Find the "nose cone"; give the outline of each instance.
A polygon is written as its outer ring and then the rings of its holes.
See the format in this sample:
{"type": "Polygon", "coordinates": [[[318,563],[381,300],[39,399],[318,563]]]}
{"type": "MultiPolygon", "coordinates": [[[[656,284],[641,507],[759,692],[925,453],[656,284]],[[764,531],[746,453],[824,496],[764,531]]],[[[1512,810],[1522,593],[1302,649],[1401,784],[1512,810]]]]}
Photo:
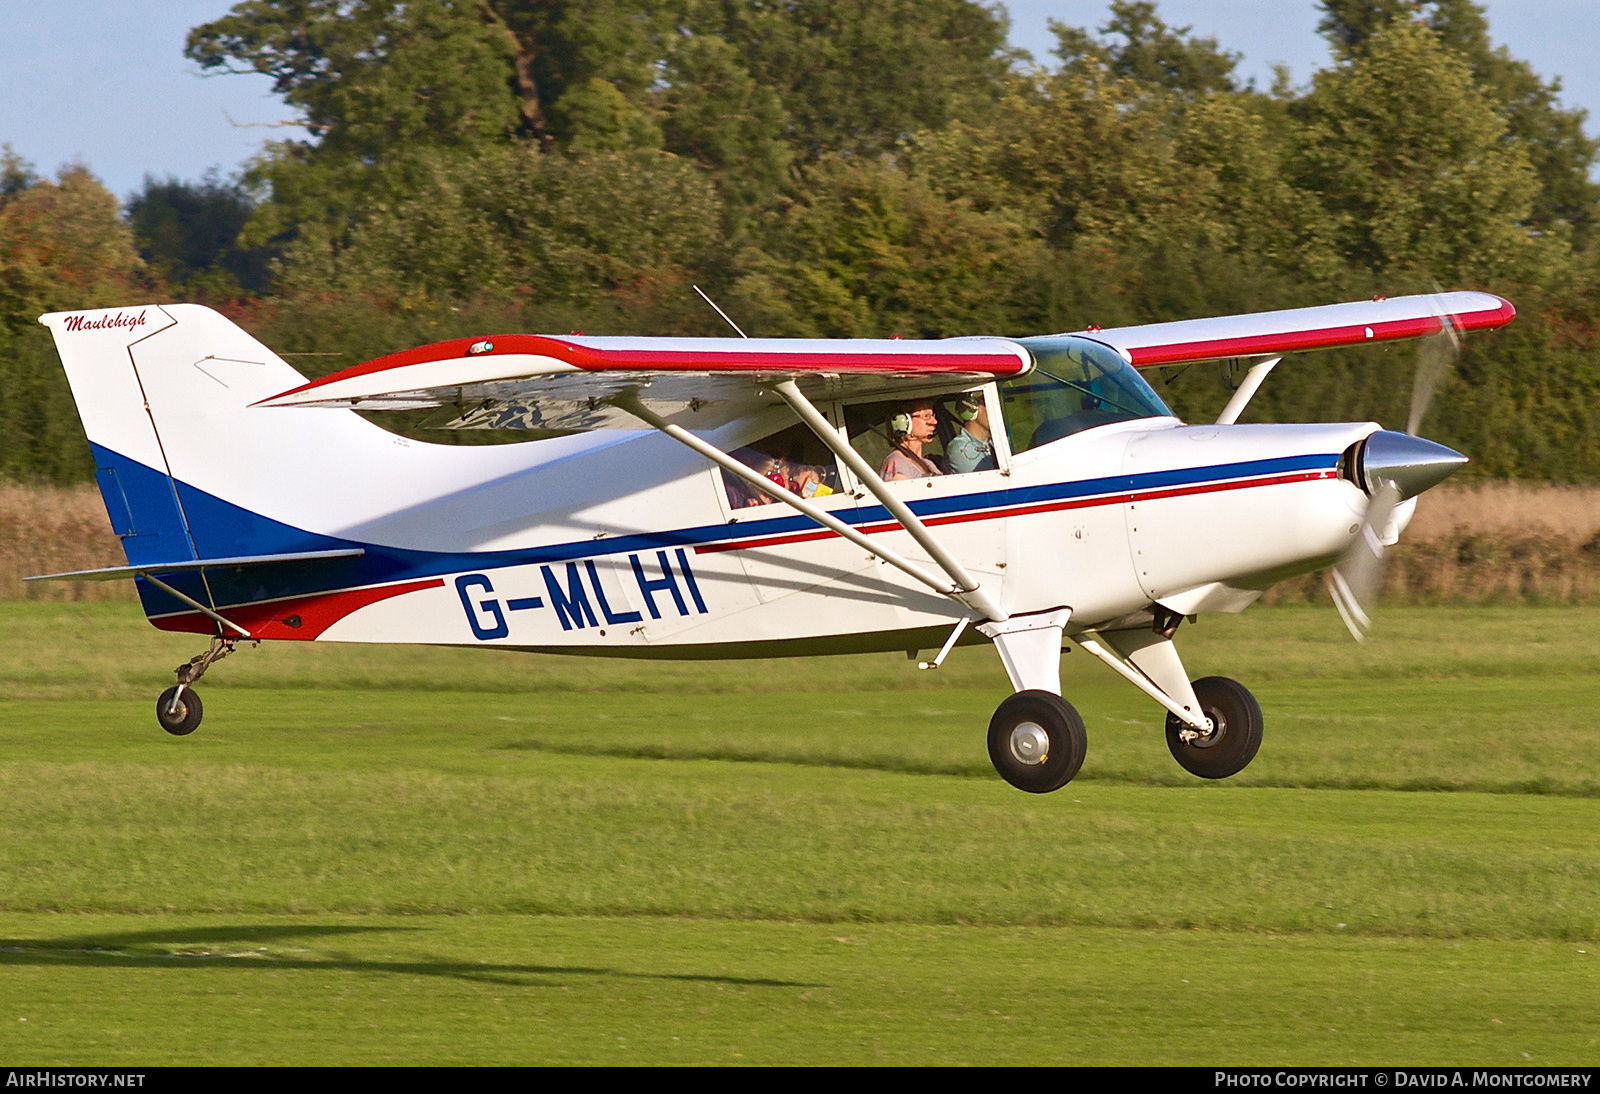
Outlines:
{"type": "Polygon", "coordinates": [[[1467,457],[1443,445],[1406,434],[1389,431],[1378,431],[1368,437],[1361,450],[1359,476],[1368,493],[1374,495],[1384,482],[1392,482],[1400,492],[1402,500],[1414,497],[1442,481],[1469,461],[1467,457]]]}

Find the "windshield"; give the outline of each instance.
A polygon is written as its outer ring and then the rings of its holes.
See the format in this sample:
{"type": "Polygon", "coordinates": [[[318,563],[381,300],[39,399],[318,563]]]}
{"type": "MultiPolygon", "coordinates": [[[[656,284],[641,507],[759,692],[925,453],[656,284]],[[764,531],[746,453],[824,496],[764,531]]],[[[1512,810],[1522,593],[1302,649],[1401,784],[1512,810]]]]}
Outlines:
{"type": "Polygon", "coordinates": [[[999,385],[1005,422],[1013,453],[1020,453],[1090,428],[1114,422],[1172,414],[1157,394],[1119,353],[1102,343],[1074,335],[1017,339],[1033,356],[1036,365],[1028,375],[999,385]]]}

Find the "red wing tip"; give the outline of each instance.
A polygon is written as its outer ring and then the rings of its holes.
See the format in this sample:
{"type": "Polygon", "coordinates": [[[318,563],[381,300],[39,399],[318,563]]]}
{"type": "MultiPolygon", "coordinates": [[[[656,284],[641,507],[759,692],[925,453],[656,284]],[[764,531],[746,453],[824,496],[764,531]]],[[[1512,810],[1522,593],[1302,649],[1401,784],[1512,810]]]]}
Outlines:
{"type": "Polygon", "coordinates": [[[1507,325],[1517,314],[1515,307],[1509,300],[1496,296],[1499,302],[1498,315],[1498,322],[1492,325],[1497,327],[1507,325]]]}

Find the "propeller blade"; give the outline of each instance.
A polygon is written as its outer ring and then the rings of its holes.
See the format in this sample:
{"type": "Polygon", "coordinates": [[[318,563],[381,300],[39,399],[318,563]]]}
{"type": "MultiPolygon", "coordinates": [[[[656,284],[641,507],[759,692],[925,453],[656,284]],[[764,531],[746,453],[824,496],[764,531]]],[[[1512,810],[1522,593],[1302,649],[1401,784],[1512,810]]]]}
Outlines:
{"type": "Polygon", "coordinates": [[[1453,316],[1441,315],[1442,327],[1439,333],[1420,340],[1410,408],[1406,431],[1410,436],[1417,436],[1423,418],[1427,411],[1441,380],[1453,364],[1460,351],[1460,336],[1453,316]]]}
{"type": "Polygon", "coordinates": [[[1364,641],[1372,626],[1372,617],[1382,588],[1385,554],[1381,533],[1402,498],[1399,489],[1386,481],[1370,500],[1358,533],[1338,563],[1325,574],[1325,583],[1344,623],[1357,642],[1364,641]]]}
{"type": "Polygon", "coordinates": [[[1418,438],[1418,431],[1440,383],[1459,355],[1461,342],[1457,320],[1436,305],[1435,312],[1441,319],[1441,331],[1420,340],[1410,408],[1405,435],[1383,432],[1371,436],[1363,450],[1363,471],[1371,497],[1355,538],[1336,565],[1325,572],[1325,584],[1346,627],[1358,643],[1364,641],[1372,627],[1372,615],[1381,594],[1385,564],[1385,549],[1381,536],[1396,507],[1404,498],[1415,496],[1450,473],[1465,460],[1460,454],[1418,438]]]}

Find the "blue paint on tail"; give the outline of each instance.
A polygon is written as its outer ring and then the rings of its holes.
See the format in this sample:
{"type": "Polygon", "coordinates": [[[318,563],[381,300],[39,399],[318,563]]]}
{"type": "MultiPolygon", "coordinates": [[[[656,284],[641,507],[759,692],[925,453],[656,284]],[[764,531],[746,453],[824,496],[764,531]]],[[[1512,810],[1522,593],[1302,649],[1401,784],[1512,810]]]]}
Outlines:
{"type": "Polygon", "coordinates": [[[197,559],[185,528],[171,480],[164,474],[94,443],[89,442],[96,465],[96,478],[113,528],[120,537],[129,565],[197,559]]]}

